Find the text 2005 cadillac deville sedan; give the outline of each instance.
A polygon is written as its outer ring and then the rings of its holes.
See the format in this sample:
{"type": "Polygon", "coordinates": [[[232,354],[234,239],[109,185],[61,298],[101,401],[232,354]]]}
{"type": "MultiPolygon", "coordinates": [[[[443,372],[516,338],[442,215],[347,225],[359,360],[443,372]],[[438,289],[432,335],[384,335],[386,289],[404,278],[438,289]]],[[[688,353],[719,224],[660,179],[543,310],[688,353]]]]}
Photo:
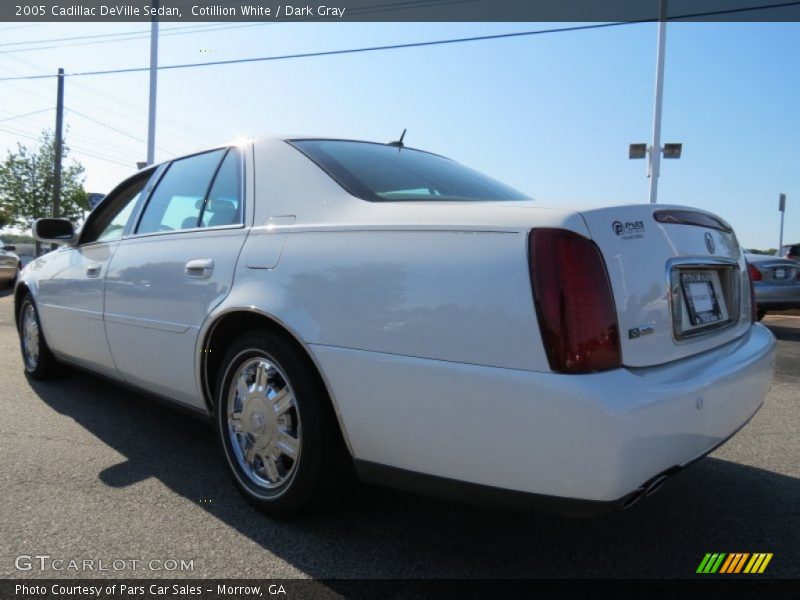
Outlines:
{"type": "Polygon", "coordinates": [[[514,190],[446,158],[395,144],[308,139],[266,139],[198,153],[140,171],[111,192],[76,234],[68,221],[44,218],[34,226],[37,239],[65,244],[26,267],[14,292],[24,366],[32,378],[50,377],[64,363],[84,368],[213,417],[231,475],[246,499],[272,513],[286,513],[328,500],[352,469],[363,479],[420,491],[495,502],[541,505],[576,514],[629,505],[659,487],[665,478],[709,452],[742,427],[761,406],[772,380],[775,340],[768,330],[754,322],[751,281],[737,239],[726,221],[705,211],[669,205],[622,205],[587,210],[545,207],[514,190]]]}

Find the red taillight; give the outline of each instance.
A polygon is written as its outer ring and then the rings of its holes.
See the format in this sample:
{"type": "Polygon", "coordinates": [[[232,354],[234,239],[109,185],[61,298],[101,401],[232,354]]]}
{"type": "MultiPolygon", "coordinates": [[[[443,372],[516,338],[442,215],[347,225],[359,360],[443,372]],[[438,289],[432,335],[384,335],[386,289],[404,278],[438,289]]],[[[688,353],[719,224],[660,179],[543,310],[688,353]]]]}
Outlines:
{"type": "Polygon", "coordinates": [[[534,298],[542,336],[551,369],[558,372],[581,373],[610,369],[622,366],[618,323],[613,295],[605,264],[599,249],[594,242],[573,232],[557,229],[537,229],[531,231],[529,238],[529,265],[534,298]]]}
{"type": "Polygon", "coordinates": [[[754,285],[754,281],[761,281],[763,277],[759,269],[757,269],[753,264],[748,263],[750,300],[751,314],[751,322],[756,322],[758,319],[758,313],[757,304],[754,285]]]}
{"type": "Polygon", "coordinates": [[[748,263],[748,267],[751,281],[763,281],[763,276],[760,270],[752,264],[748,263]]]}

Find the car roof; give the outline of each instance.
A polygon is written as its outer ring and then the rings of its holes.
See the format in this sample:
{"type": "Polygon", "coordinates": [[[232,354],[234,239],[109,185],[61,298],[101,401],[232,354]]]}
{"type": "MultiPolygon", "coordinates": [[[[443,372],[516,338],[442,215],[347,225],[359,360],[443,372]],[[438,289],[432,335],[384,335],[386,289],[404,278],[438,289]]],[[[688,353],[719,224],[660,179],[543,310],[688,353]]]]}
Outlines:
{"type": "Polygon", "coordinates": [[[746,251],[745,256],[747,261],[752,263],[754,262],[777,261],[785,261],[788,260],[779,255],[769,255],[753,253],[747,253],[746,251]]]}
{"type": "MultiPolygon", "coordinates": [[[[149,169],[154,170],[161,165],[183,158],[223,148],[227,148],[235,146],[240,146],[247,143],[279,142],[302,141],[332,141],[353,142],[389,146],[391,142],[316,135],[298,134],[284,135],[270,134],[272,135],[250,136],[244,136],[228,142],[197,149],[191,152],[172,157],[145,167],[138,171],[143,172],[149,169]]],[[[410,146],[404,145],[403,148],[437,156],[442,156],[433,152],[410,146]]]]}

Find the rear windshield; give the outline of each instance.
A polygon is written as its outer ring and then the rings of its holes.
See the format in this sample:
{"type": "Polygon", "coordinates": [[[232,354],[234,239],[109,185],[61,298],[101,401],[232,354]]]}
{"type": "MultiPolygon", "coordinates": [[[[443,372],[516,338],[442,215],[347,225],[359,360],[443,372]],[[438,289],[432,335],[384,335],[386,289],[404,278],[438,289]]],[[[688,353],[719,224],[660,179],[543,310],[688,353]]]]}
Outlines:
{"type": "Polygon", "coordinates": [[[444,157],[413,149],[374,143],[338,140],[291,140],[290,143],[310,158],[352,195],[370,201],[499,201],[528,199],[524,194],[486,176],[444,157]]]}

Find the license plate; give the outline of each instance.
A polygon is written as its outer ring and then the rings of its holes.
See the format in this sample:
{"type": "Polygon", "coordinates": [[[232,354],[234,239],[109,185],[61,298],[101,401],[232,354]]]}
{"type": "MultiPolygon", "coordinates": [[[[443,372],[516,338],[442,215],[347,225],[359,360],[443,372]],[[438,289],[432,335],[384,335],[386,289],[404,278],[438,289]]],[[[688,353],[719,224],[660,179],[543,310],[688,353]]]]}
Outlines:
{"type": "Polygon", "coordinates": [[[773,278],[777,280],[781,280],[786,279],[787,275],[787,270],[784,268],[775,268],[773,272],[773,278]]]}
{"type": "Polygon", "coordinates": [[[680,273],[680,279],[690,321],[693,326],[713,324],[722,320],[723,315],[714,285],[714,279],[711,271],[692,271],[680,273]]]}

